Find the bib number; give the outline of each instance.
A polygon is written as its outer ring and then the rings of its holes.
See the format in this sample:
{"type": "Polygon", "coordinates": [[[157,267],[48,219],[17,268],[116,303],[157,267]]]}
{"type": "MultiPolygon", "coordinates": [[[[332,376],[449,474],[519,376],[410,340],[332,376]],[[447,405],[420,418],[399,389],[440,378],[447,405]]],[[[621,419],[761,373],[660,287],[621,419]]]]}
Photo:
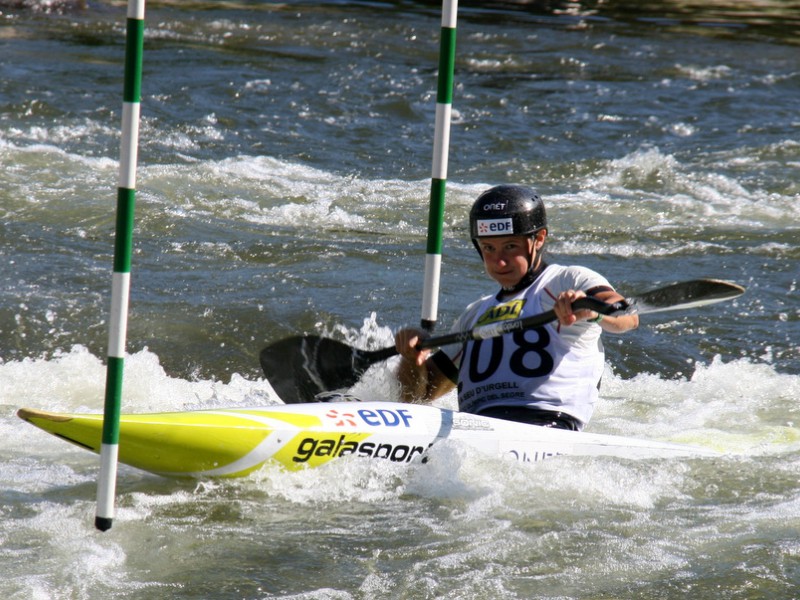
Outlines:
{"type": "MultiPolygon", "coordinates": [[[[509,358],[508,367],[514,375],[523,378],[533,378],[546,376],[551,373],[554,367],[554,359],[546,349],[550,342],[550,335],[544,327],[515,331],[511,337],[513,350],[509,358]],[[536,336],[532,341],[528,336],[536,336]]],[[[493,376],[500,366],[503,358],[505,341],[508,336],[500,336],[486,340],[477,340],[471,343],[471,350],[469,358],[469,377],[472,382],[478,383],[486,380],[493,376]],[[485,341],[488,345],[488,359],[481,360],[485,341]],[[481,368],[482,363],[487,366],[481,368]]]]}

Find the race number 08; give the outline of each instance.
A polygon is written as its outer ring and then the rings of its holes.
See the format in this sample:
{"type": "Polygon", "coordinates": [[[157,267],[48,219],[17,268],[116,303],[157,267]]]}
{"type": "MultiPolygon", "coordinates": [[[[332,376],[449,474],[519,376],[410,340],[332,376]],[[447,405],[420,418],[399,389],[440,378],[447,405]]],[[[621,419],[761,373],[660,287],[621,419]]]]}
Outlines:
{"type": "MultiPolygon", "coordinates": [[[[554,366],[553,356],[546,350],[551,338],[548,332],[544,327],[517,331],[512,334],[511,338],[515,347],[509,359],[509,367],[514,374],[521,377],[532,378],[545,376],[551,372],[554,366]],[[534,367],[527,366],[532,363],[530,353],[538,357],[538,364],[534,367]],[[528,340],[528,334],[535,334],[536,340],[528,340]]],[[[482,382],[494,375],[501,363],[503,355],[505,335],[486,340],[477,340],[472,343],[469,365],[469,375],[471,382],[482,382]],[[480,362],[481,351],[486,341],[490,342],[489,359],[485,368],[480,370],[480,362]]]]}

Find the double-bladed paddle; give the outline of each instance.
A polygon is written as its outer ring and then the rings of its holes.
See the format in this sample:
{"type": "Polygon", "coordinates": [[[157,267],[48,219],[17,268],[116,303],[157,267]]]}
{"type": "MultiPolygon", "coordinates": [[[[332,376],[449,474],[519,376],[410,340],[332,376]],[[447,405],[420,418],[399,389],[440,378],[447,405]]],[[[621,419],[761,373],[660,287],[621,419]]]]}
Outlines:
{"type": "MultiPolygon", "coordinates": [[[[397,354],[396,347],[391,347],[372,351],[362,350],[332,339],[308,335],[290,337],[264,348],[260,354],[261,365],[274,390],[287,403],[313,402],[318,393],[350,387],[355,384],[368,368],[397,354]]],[[[745,290],[740,285],[720,280],[702,279],[673,284],[608,304],[590,297],[578,299],[572,305],[573,309],[588,309],[607,315],[622,313],[646,314],[697,307],[739,297],[745,290]]],[[[538,327],[557,320],[555,311],[549,311],[520,319],[499,322],[463,331],[428,337],[420,342],[419,348],[431,348],[474,340],[494,337],[513,331],[538,327]]]]}

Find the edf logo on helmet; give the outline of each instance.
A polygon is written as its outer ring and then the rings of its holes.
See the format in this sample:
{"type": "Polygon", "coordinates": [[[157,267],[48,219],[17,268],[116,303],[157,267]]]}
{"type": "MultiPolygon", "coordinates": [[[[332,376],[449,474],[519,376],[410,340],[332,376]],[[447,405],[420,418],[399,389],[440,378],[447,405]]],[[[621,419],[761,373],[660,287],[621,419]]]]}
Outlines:
{"type": "Polygon", "coordinates": [[[484,236],[513,235],[514,230],[512,218],[505,218],[503,219],[479,219],[477,223],[477,230],[478,236],[484,236]]]}

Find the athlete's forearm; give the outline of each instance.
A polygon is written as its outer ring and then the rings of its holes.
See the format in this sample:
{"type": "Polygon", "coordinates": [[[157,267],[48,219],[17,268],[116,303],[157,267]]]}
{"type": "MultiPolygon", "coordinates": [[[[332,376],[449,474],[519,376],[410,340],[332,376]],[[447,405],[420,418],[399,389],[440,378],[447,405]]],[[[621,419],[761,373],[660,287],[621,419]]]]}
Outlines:
{"type": "Polygon", "coordinates": [[[611,333],[622,333],[629,331],[638,327],[639,321],[639,316],[634,314],[630,315],[612,316],[614,315],[604,316],[598,323],[604,331],[611,333]]]}
{"type": "MultiPolygon", "coordinates": [[[[606,332],[619,334],[637,328],[639,323],[639,317],[635,314],[623,314],[621,315],[608,315],[604,316],[598,322],[602,329],[606,332]]],[[[624,297],[615,292],[606,292],[596,297],[607,303],[611,303],[625,301],[624,297]]],[[[589,318],[589,320],[594,320],[601,315],[593,312],[594,316],[589,318]]]]}

